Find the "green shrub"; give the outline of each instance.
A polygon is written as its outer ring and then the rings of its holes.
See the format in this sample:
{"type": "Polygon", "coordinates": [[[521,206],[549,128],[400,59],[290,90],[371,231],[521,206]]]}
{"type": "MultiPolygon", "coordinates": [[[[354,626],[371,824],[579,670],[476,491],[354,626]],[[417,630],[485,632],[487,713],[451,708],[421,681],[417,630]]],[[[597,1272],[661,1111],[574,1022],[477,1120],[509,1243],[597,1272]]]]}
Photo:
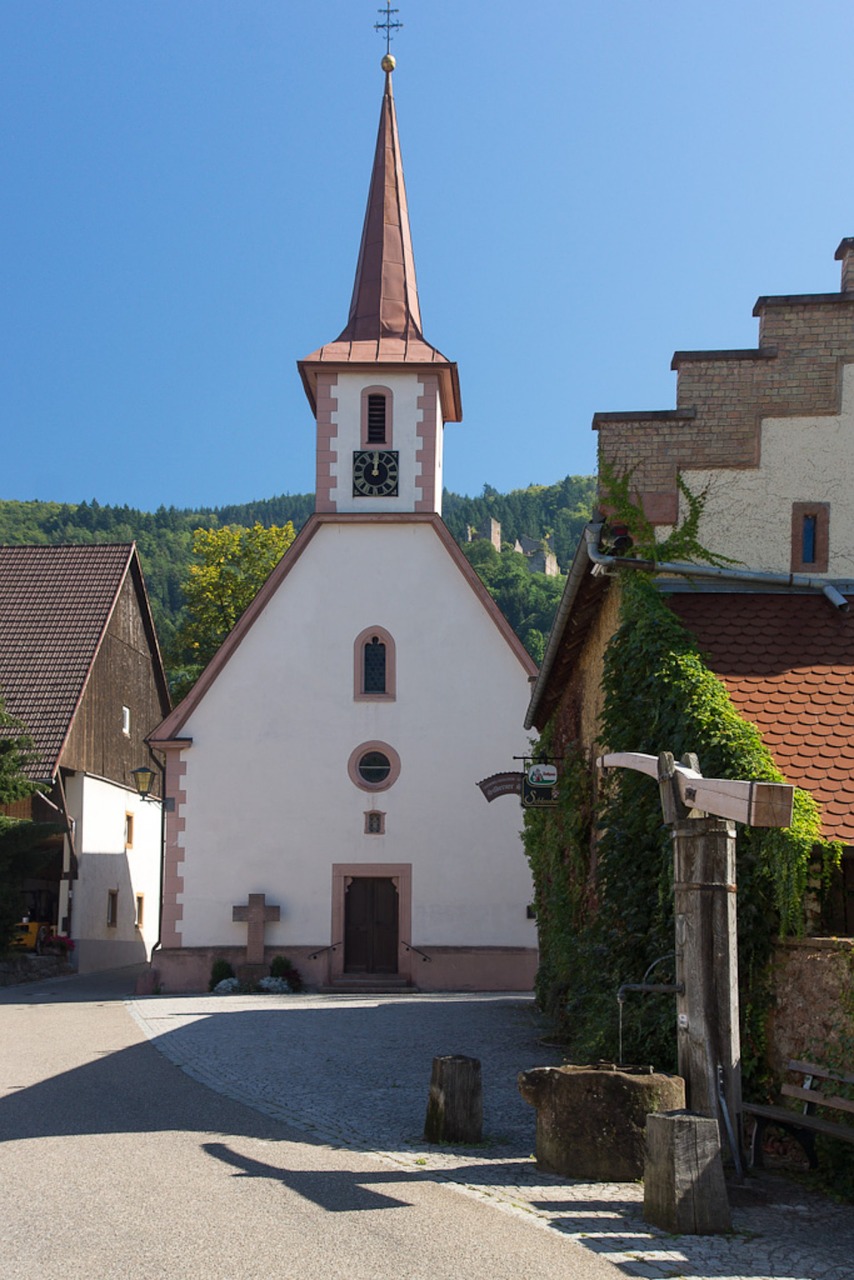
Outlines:
{"type": "Polygon", "coordinates": [[[289,958],[283,955],[277,955],[272,960],[270,970],[271,977],[282,978],[288,982],[294,992],[301,990],[303,984],[299,972],[292,963],[289,958]]]}
{"type": "Polygon", "coordinates": [[[233,967],[229,961],[221,957],[217,957],[212,964],[211,973],[209,984],[209,990],[212,992],[218,983],[226,979],[235,977],[235,973],[233,967]]]}

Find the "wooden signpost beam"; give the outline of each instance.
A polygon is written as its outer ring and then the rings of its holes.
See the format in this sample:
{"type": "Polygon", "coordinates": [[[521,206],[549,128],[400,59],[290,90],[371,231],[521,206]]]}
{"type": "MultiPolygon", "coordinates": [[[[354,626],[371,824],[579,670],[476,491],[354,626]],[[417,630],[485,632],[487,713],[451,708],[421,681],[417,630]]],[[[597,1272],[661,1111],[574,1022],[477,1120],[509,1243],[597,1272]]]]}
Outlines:
{"type": "Polygon", "coordinates": [[[677,1033],[679,1074],[685,1078],[688,1107],[701,1115],[725,1121],[721,1137],[729,1146],[737,1168],[741,1168],[741,1088],[736,918],[736,820],[754,826],[783,827],[791,824],[794,787],[790,785],[702,778],[696,756],[685,756],[680,764],[666,751],[658,757],[636,753],[613,753],[599,758],[600,768],[626,767],[658,779],[665,822],[671,827],[673,840],[676,945],[677,1033]]]}

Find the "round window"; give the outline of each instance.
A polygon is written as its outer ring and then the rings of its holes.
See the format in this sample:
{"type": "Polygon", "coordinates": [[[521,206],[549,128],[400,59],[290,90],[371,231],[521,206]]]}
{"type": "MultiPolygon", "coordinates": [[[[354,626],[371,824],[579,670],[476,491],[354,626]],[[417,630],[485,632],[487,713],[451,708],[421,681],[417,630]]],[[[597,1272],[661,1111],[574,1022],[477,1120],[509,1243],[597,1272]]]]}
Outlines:
{"type": "Polygon", "coordinates": [[[358,762],[358,772],[363,781],[370,785],[376,785],[385,781],[391,770],[391,763],[388,757],[382,752],[373,750],[365,753],[358,762]]]}
{"type": "Polygon", "coordinates": [[[348,770],[351,779],[356,786],[367,791],[384,791],[394,784],[400,773],[400,759],[396,751],[388,743],[377,741],[368,741],[353,750],[348,761],[348,770]]]}

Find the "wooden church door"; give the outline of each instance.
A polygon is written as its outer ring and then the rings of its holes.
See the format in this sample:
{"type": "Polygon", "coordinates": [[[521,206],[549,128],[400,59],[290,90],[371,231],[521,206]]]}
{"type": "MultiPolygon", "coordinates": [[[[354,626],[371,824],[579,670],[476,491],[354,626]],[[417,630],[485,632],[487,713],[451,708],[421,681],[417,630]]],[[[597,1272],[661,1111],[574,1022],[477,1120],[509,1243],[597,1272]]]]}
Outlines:
{"type": "Polygon", "coordinates": [[[348,973],[398,973],[398,892],[393,879],[376,877],[354,877],[347,888],[345,898],[344,971],[348,973]]]}

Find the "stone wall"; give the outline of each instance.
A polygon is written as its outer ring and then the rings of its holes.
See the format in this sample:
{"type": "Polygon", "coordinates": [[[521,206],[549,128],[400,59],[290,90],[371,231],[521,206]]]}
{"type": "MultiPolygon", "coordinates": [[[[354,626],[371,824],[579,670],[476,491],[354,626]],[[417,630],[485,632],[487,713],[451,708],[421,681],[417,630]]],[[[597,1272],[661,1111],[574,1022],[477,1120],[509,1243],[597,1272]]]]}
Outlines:
{"type": "Polygon", "coordinates": [[[826,1065],[835,1052],[844,1052],[852,1070],[850,1055],[854,1052],[854,939],[810,938],[781,942],[777,947],[774,964],[775,1007],[769,1026],[769,1060],[773,1071],[782,1074],[789,1059],[815,1060],[826,1065]]]}
{"type": "Polygon", "coordinates": [[[12,986],[70,974],[76,971],[73,966],[60,956],[40,956],[24,953],[24,954],[0,960],[0,987],[12,986]]]}

